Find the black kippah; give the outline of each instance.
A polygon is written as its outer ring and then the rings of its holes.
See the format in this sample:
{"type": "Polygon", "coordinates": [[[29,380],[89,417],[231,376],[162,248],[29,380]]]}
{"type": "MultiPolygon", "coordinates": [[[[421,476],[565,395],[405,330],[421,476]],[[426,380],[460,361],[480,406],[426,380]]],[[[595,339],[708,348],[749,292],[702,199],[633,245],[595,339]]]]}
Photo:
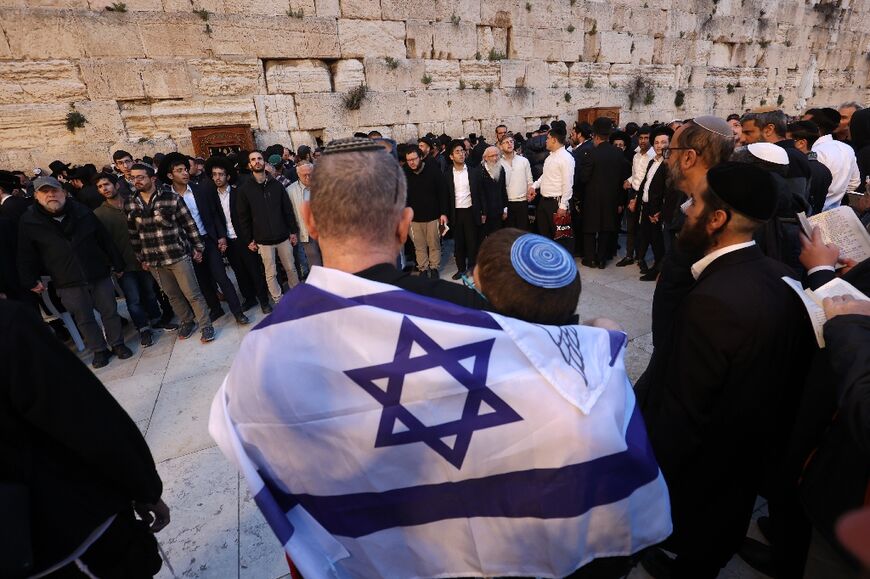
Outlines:
{"type": "Polygon", "coordinates": [[[777,204],[776,184],[768,172],[754,165],[728,161],[720,164],[710,169],[707,174],[707,179],[710,190],[736,211],[748,217],[758,220],[767,221],[774,215],[777,204]]]}
{"type": "Polygon", "coordinates": [[[367,138],[352,137],[348,138],[334,140],[328,143],[321,154],[325,155],[343,153],[385,150],[384,147],[371,139],[367,138]]]}

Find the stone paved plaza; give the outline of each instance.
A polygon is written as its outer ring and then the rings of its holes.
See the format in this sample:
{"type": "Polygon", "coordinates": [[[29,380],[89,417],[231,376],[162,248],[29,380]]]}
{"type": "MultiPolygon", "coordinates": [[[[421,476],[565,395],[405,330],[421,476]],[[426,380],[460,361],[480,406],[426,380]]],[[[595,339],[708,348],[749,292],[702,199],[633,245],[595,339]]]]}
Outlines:
{"type": "MultiPolygon", "coordinates": [[[[153,347],[141,350],[129,325],[127,343],[135,352],[129,360],[115,360],[95,373],[142,430],[151,449],[165,486],[164,499],[171,509],[172,523],[157,536],[177,577],[267,579],[290,576],[279,545],[246,490],[244,481],[223,457],[206,431],[210,404],[234,358],[246,331],[263,318],[258,307],[247,312],[254,324],[242,328],[227,314],[215,324],[217,339],[210,344],[200,345],[197,332],[190,340],[178,341],[173,333],[160,333],[153,347]]],[[[582,320],[605,315],[621,324],[630,338],[626,359],[629,375],[634,381],[646,367],[652,348],[650,312],[654,283],[638,281],[637,267],[617,268],[609,265],[605,270],[581,268],[582,288],[579,311],[582,320]]],[[[766,577],[751,569],[736,556],[720,577],[750,579],[766,577]]],[[[639,566],[628,576],[632,579],[645,579],[649,577],[639,566]]],[[[441,272],[447,277],[456,271],[452,263],[441,272]]],[[[173,577],[165,563],[159,578],[173,577]]],[[[766,513],[766,506],[760,502],[756,515],[766,513]]],[[[749,533],[759,536],[754,522],[749,533]]]]}

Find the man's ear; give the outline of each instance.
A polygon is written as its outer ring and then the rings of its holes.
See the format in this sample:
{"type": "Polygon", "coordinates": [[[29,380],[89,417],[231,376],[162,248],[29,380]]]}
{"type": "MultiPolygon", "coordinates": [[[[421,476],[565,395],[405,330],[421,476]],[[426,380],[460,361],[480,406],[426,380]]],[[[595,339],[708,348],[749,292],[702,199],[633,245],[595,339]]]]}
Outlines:
{"type": "Polygon", "coordinates": [[[310,202],[306,201],[303,201],[300,207],[301,216],[310,236],[314,239],[318,238],[317,228],[310,206],[310,202]]]}
{"type": "Polygon", "coordinates": [[[400,245],[404,245],[408,237],[413,216],[413,209],[409,207],[405,207],[402,211],[401,217],[397,226],[396,234],[400,245]]]}

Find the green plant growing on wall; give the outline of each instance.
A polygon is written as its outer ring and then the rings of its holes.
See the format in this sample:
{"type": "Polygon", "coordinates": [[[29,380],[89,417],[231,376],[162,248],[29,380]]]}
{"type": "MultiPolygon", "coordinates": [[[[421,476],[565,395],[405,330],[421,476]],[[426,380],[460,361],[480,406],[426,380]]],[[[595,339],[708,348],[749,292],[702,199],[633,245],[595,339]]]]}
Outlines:
{"type": "Polygon", "coordinates": [[[75,133],[77,128],[82,128],[88,122],[86,118],[83,114],[77,111],[73,110],[67,113],[66,118],[65,124],[68,131],[75,133]]]}
{"type": "Polygon", "coordinates": [[[122,13],[128,11],[127,5],[122,2],[113,2],[112,4],[105,7],[105,10],[111,12],[117,12],[122,13]]]}
{"type": "Polygon", "coordinates": [[[525,7],[525,8],[527,12],[531,12],[532,8],[532,6],[531,2],[526,2],[525,7]]]}
{"type": "Polygon", "coordinates": [[[387,56],[388,57],[384,57],[384,61],[386,65],[390,70],[394,70],[398,68],[399,66],[399,61],[395,58],[387,56]]]}
{"type": "Polygon", "coordinates": [[[481,60],[482,56],[480,52],[479,51],[475,53],[475,59],[477,60],[481,60]]]}
{"type": "Polygon", "coordinates": [[[300,7],[297,11],[292,8],[288,9],[286,13],[288,17],[292,18],[301,19],[304,17],[304,10],[300,7]]]}
{"type": "Polygon", "coordinates": [[[594,35],[597,34],[597,21],[593,21],[593,24],[591,29],[588,34],[590,35],[594,35]]]}
{"type": "Polygon", "coordinates": [[[462,79],[460,79],[459,84],[459,89],[461,90],[465,90],[466,86],[466,84],[464,80],[462,79]]]}
{"type": "Polygon", "coordinates": [[[488,60],[493,61],[498,61],[506,58],[505,54],[501,52],[496,50],[495,48],[491,48],[488,55],[488,60]]]}
{"type": "Polygon", "coordinates": [[[726,88],[727,94],[732,94],[735,92],[735,88],[734,85],[729,83],[726,88]]]}
{"type": "Polygon", "coordinates": [[[565,101],[566,102],[570,103],[572,98],[570,92],[565,92],[563,97],[565,101]]]}
{"type": "Polygon", "coordinates": [[[422,83],[427,86],[432,83],[433,78],[432,77],[432,76],[427,73],[425,73],[421,79],[422,83]]]}
{"type": "Polygon", "coordinates": [[[760,101],[760,106],[766,106],[767,102],[768,101],[764,98],[763,97],[760,101]]]}
{"type": "Polygon", "coordinates": [[[685,93],[681,90],[677,90],[675,96],[674,103],[675,107],[679,108],[682,107],[685,101],[685,93]]]}
{"type": "Polygon", "coordinates": [[[573,33],[575,30],[575,26],[574,28],[573,24],[569,24],[566,29],[566,31],[569,33],[573,33]]]}
{"type": "Polygon", "coordinates": [[[360,107],[367,94],[368,90],[366,85],[360,85],[355,88],[347,92],[343,97],[343,104],[347,110],[358,110],[360,107]]]}
{"type": "Polygon", "coordinates": [[[454,13],[451,16],[450,21],[452,24],[457,25],[460,23],[461,19],[462,18],[454,13]]]}
{"type": "Polygon", "coordinates": [[[640,76],[637,76],[630,87],[628,97],[629,97],[630,109],[632,109],[635,104],[642,101],[644,105],[649,105],[653,103],[655,98],[654,90],[647,80],[640,76]]]}
{"type": "Polygon", "coordinates": [[[784,97],[781,93],[777,98],[777,106],[782,106],[782,105],[784,102],[784,97]]]}
{"type": "Polygon", "coordinates": [[[587,89],[591,89],[594,87],[594,83],[590,76],[589,76],[583,86],[587,89]]]}
{"type": "Polygon", "coordinates": [[[479,82],[475,82],[473,83],[472,84],[472,89],[476,90],[480,88],[480,84],[479,82]]]}
{"type": "Polygon", "coordinates": [[[493,89],[493,84],[488,82],[485,88],[485,91],[487,94],[492,93],[493,89]]]}
{"type": "Polygon", "coordinates": [[[200,17],[200,19],[206,22],[210,19],[210,14],[207,10],[203,9],[195,9],[197,10],[193,10],[193,13],[200,17]]]}

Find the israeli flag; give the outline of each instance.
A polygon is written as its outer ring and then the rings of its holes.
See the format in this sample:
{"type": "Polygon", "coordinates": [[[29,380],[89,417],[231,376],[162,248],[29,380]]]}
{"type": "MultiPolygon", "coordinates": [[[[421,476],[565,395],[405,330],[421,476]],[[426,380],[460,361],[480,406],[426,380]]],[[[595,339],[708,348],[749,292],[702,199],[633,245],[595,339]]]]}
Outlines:
{"type": "Polygon", "coordinates": [[[656,462],[624,368],[625,333],[579,326],[540,326],[464,308],[337,271],[314,266],[306,284],[297,285],[268,318],[248,334],[212,406],[209,429],[225,455],[243,472],[253,497],[282,545],[306,579],[325,577],[394,578],[514,576],[563,577],[596,558],[632,554],[667,537],[672,532],[667,487],[656,462]]]}

